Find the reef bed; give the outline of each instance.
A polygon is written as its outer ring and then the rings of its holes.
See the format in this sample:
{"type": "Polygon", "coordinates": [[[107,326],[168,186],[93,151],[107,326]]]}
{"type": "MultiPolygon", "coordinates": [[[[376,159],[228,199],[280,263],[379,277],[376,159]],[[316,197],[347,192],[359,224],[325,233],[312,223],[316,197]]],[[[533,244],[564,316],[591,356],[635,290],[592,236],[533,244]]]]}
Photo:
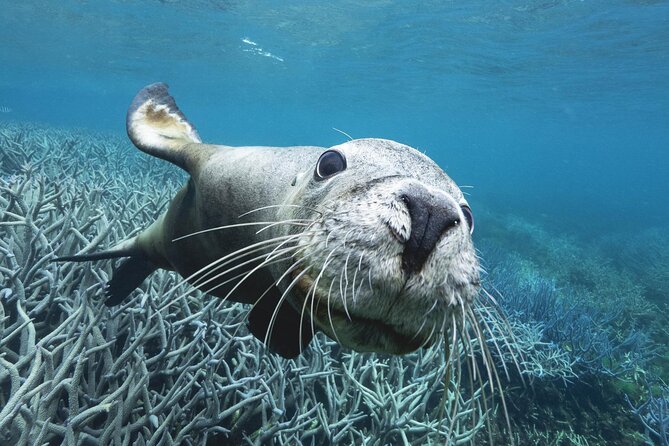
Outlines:
{"type": "MultiPolygon", "coordinates": [[[[200,294],[169,272],[155,273],[123,306],[108,308],[103,303],[103,289],[113,262],[51,263],[57,255],[85,253],[113,245],[151,224],[186,178],[176,167],[141,154],[122,138],[81,130],[65,130],[25,123],[0,123],[0,444],[110,444],[387,445],[508,443],[511,437],[518,444],[643,444],[646,440],[666,444],[669,416],[663,412],[668,395],[662,384],[663,369],[657,359],[666,356],[656,322],[638,325],[661,305],[667,283],[656,279],[667,272],[666,256],[657,260],[649,297],[633,283],[637,273],[621,264],[588,269],[574,267],[599,258],[584,255],[566,265],[563,257],[579,248],[526,223],[513,220],[497,222],[501,230],[480,242],[487,274],[485,286],[495,295],[507,317],[505,323],[491,323],[486,342],[501,378],[498,385],[485,381],[466,387],[452,375],[444,399],[445,353],[442,345],[400,357],[354,353],[320,335],[304,355],[292,361],[272,355],[245,329],[247,308],[200,294]],[[613,308],[596,301],[597,290],[622,269],[629,275],[617,278],[616,296],[606,296],[613,308]],[[629,316],[618,309],[633,302],[637,311],[629,316]],[[506,396],[506,411],[500,403],[499,386],[506,396]],[[528,262],[527,258],[545,258],[545,264],[528,262]],[[516,245],[519,238],[528,242],[525,247],[516,245]]],[[[601,243],[601,254],[618,242],[601,243]]],[[[459,351],[462,357],[477,353],[459,351]]]]}

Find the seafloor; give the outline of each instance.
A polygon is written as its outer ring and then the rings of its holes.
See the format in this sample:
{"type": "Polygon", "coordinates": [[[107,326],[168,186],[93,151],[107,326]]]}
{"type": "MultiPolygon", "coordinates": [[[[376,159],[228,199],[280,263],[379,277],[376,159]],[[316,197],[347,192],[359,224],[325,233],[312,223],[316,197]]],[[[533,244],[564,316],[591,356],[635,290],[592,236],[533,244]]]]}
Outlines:
{"type": "MultiPolygon", "coordinates": [[[[501,382],[497,386],[464,367],[459,380],[453,373],[443,407],[444,350],[440,346],[401,357],[354,353],[321,336],[300,359],[287,361],[269,353],[245,328],[245,308],[196,293],[170,273],[156,273],[122,306],[110,309],[102,304],[102,289],[113,263],[50,263],[56,255],[92,252],[131,236],[154,220],[185,178],[175,167],[140,154],[123,139],[85,131],[63,130],[22,123],[0,123],[0,445],[82,444],[380,445],[481,444],[594,445],[669,444],[669,390],[661,380],[667,376],[667,314],[665,302],[669,289],[669,236],[662,228],[638,233],[633,237],[609,235],[586,241],[560,236],[516,216],[481,212],[491,230],[476,240],[486,271],[484,286],[498,300],[507,320],[484,304],[477,309],[487,329],[487,345],[501,382]]],[[[460,350],[463,365],[469,356],[482,363],[481,346],[474,341],[474,351],[460,350]]]]}

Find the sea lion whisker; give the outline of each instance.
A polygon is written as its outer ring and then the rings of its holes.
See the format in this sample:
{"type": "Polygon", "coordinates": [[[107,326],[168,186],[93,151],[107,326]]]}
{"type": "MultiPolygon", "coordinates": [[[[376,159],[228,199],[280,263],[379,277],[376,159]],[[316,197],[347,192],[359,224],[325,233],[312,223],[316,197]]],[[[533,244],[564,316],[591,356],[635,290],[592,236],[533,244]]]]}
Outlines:
{"type": "MultiPolygon", "coordinates": [[[[248,255],[272,248],[272,251],[266,254],[259,256],[251,260],[256,260],[265,256],[270,256],[285,245],[294,242],[299,243],[302,236],[314,234],[312,232],[301,232],[303,233],[296,234],[286,237],[276,237],[267,241],[264,246],[258,247],[242,254],[241,252],[247,248],[243,248],[228,255],[225,261],[217,265],[222,259],[213,262],[203,268],[195,274],[200,274],[202,275],[192,282],[192,285],[197,286],[201,284],[202,280],[219,270],[224,266],[248,256],[248,255]],[[241,254],[235,256],[236,252],[241,254]]],[[[188,280],[192,279],[194,276],[190,276],[188,280]]]]}
{"type": "MultiPolygon", "coordinates": [[[[338,277],[339,279],[339,296],[342,301],[344,301],[344,292],[342,287],[344,283],[343,280],[343,274],[344,272],[342,268],[338,277]]],[[[349,320],[351,319],[349,315],[349,320]]],[[[347,315],[348,317],[348,312],[347,315]]]]}
{"type": "MultiPolygon", "coordinates": [[[[303,347],[302,342],[303,325],[304,317],[307,305],[309,302],[309,296],[311,291],[314,287],[315,282],[314,281],[307,291],[302,308],[300,315],[299,340],[299,347],[301,351],[303,347]]],[[[315,299],[315,293],[311,298],[312,304],[315,299]]],[[[309,321],[313,324],[313,323],[313,320],[309,321]]],[[[311,316],[313,319],[313,314],[311,316]]],[[[312,329],[314,328],[312,324],[312,329]]],[[[312,331],[312,335],[314,332],[312,331]]]]}
{"type": "Polygon", "coordinates": [[[246,257],[271,249],[272,251],[263,253],[249,260],[254,261],[273,253],[284,244],[287,242],[292,242],[293,240],[289,241],[285,241],[275,247],[271,245],[261,247],[248,251],[217,265],[214,265],[215,262],[210,263],[211,267],[204,271],[202,273],[199,277],[192,281],[191,285],[196,286],[200,285],[209,276],[215,273],[225,266],[240,260],[246,257]]]}
{"type": "MultiPolygon", "coordinates": [[[[366,253],[366,249],[361,252],[357,268],[354,274],[352,289],[352,299],[354,304],[356,303],[357,297],[360,293],[364,280],[364,274],[361,278],[356,288],[356,279],[358,272],[362,272],[362,265],[364,257],[366,253]],[[357,295],[356,293],[357,290],[357,295]]],[[[371,287],[370,290],[371,292],[371,287]]]]}
{"type": "Polygon", "coordinates": [[[333,130],[342,134],[348,138],[350,142],[351,141],[355,138],[352,137],[347,133],[342,130],[338,129],[339,128],[332,127],[333,130]]]}
{"type": "Polygon", "coordinates": [[[339,339],[334,326],[332,319],[330,300],[331,295],[334,283],[337,278],[333,279],[331,282],[329,289],[327,298],[326,303],[327,312],[330,326],[337,342],[339,342],[339,339]]]}
{"type": "MultiPolygon", "coordinates": [[[[293,255],[289,255],[284,257],[280,257],[273,260],[264,264],[264,266],[268,266],[291,260],[293,259],[293,255]]],[[[241,277],[245,276],[251,269],[247,269],[240,273],[228,279],[227,279],[220,283],[221,286],[232,282],[241,277]]],[[[222,273],[223,276],[227,273],[222,273]]]]}
{"type": "MultiPolygon", "coordinates": [[[[503,310],[499,307],[494,307],[495,312],[494,314],[484,305],[478,302],[477,309],[482,308],[486,313],[490,319],[491,323],[500,324],[505,328],[499,330],[504,334],[502,338],[506,347],[511,354],[515,366],[519,374],[521,380],[524,383],[523,371],[520,364],[524,363],[525,361],[522,351],[518,351],[517,353],[520,358],[520,362],[516,356],[516,352],[511,348],[511,344],[517,345],[518,343],[511,326],[503,310]],[[507,336],[511,338],[511,343],[508,342],[507,336]]],[[[487,295],[491,294],[483,287],[483,292],[487,295]]],[[[486,326],[488,327],[487,321],[483,318],[481,318],[486,326]]],[[[492,332],[489,327],[487,331],[492,332]]]]}
{"type": "Polygon", "coordinates": [[[255,232],[256,235],[261,233],[267,230],[282,224],[290,224],[293,226],[304,226],[309,227],[314,224],[314,220],[303,220],[303,222],[298,219],[293,219],[295,220],[290,220],[278,221],[264,227],[255,232]]]}
{"type": "MultiPolygon", "coordinates": [[[[498,318],[502,320],[508,328],[511,333],[510,324],[507,319],[506,314],[502,307],[495,298],[492,293],[491,293],[484,287],[482,287],[483,295],[490,303],[498,318]]],[[[501,292],[493,286],[494,290],[501,296],[503,296],[501,292]]]]}
{"type": "MultiPolygon", "coordinates": [[[[485,336],[482,332],[474,314],[468,309],[464,314],[470,327],[473,329],[475,337],[478,341],[481,350],[483,363],[487,371],[488,377],[492,384],[492,380],[491,367],[495,367],[487,345],[485,336]]],[[[471,338],[467,330],[467,335],[471,343],[471,338]]]]}
{"type": "Polygon", "coordinates": [[[310,210],[317,213],[322,216],[323,214],[322,212],[315,208],[307,206],[291,204],[282,204],[278,205],[272,205],[264,206],[251,210],[239,215],[237,218],[243,218],[243,217],[259,211],[275,208],[283,208],[287,207],[292,208],[298,208],[310,210]]]}
{"type": "Polygon", "coordinates": [[[358,273],[360,270],[361,266],[362,258],[364,254],[364,250],[358,262],[358,266],[355,271],[354,274],[352,282],[352,301],[355,306],[356,300],[356,281],[358,273]]]}
{"type": "MultiPolygon", "coordinates": [[[[262,266],[266,266],[266,262],[273,259],[268,259],[269,255],[267,254],[263,254],[261,255],[234,265],[233,266],[215,274],[212,276],[201,282],[194,283],[192,284],[198,288],[193,288],[195,289],[202,288],[208,284],[219,279],[233,271],[255,262],[261,259],[267,259],[261,263],[262,266]]],[[[298,245],[293,247],[284,248],[277,254],[284,254],[299,249],[298,245]]],[[[191,293],[194,289],[189,289],[175,299],[180,299],[191,293]]],[[[212,291],[225,284],[227,282],[223,282],[217,287],[209,289],[204,293],[209,293],[212,291]]],[[[276,255],[277,253],[272,254],[276,255]]]]}
{"type": "Polygon", "coordinates": [[[349,235],[355,231],[355,229],[350,229],[352,230],[347,231],[342,242],[342,246],[345,248],[346,247],[346,243],[349,235]]]}
{"type": "Polygon", "coordinates": [[[314,305],[319,282],[333,254],[338,250],[336,246],[328,255],[315,279],[306,293],[300,317],[299,337],[300,343],[300,351],[302,348],[302,334],[304,315],[309,298],[311,292],[310,319],[312,334],[315,334],[314,319],[314,305]]]}
{"type": "MultiPolygon", "coordinates": [[[[501,348],[493,330],[489,324],[485,317],[476,317],[476,315],[472,313],[472,319],[482,332],[480,325],[482,322],[486,331],[492,336],[488,337],[495,347],[495,349],[500,357],[505,374],[508,380],[510,377],[509,372],[501,348]]],[[[510,354],[516,366],[520,372],[520,366],[515,355],[503,332],[502,337],[506,348],[510,354]]],[[[477,308],[478,311],[485,311],[489,318],[495,318],[487,309],[484,305],[479,305],[477,308]]],[[[471,308],[468,312],[472,312],[471,308]]],[[[522,381],[522,373],[520,373],[521,377],[522,381]]],[[[495,319],[491,319],[493,322],[495,319]]]]}
{"type": "MultiPolygon", "coordinates": [[[[469,308],[466,317],[468,320],[470,325],[474,327],[476,336],[478,337],[479,343],[482,353],[482,360],[488,376],[488,385],[490,386],[491,398],[495,393],[495,384],[503,401],[503,388],[499,379],[499,377],[494,366],[494,362],[489,349],[487,345],[485,337],[481,330],[475,315],[469,308]]],[[[486,414],[488,413],[487,398],[485,388],[485,384],[481,378],[481,384],[480,388],[482,393],[484,410],[486,414]]],[[[492,434],[490,430],[488,430],[489,441],[492,445],[492,434]]],[[[505,405],[503,405],[505,414],[508,418],[505,405]]],[[[478,363],[476,363],[476,367],[478,368],[478,363]]]]}
{"type": "MultiPolygon", "coordinates": [[[[482,289],[484,292],[484,297],[491,302],[495,309],[499,309],[501,312],[501,306],[497,300],[486,288],[482,287],[482,289]]],[[[493,289],[495,291],[501,296],[502,296],[502,294],[494,285],[490,285],[493,289]]]]}
{"type": "Polygon", "coordinates": [[[181,240],[195,236],[220,230],[252,226],[271,225],[269,226],[280,224],[305,225],[304,222],[312,222],[315,220],[305,219],[291,219],[293,220],[273,221],[252,222],[238,223],[209,228],[202,230],[190,233],[173,239],[172,242],[176,242],[181,240]]]}
{"type": "MultiPolygon", "coordinates": [[[[426,316],[418,329],[417,329],[415,334],[410,338],[410,341],[413,341],[420,333],[424,327],[427,322],[428,318],[426,316]]],[[[435,299],[433,304],[431,308],[427,311],[427,314],[434,310],[434,309],[438,303],[438,300],[435,299]]]]}
{"type": "Polygon", "coordinates": [[[343,294],[342,294],[341,282],[340,285],[340,292],[344,309],[349,321],[353,320],[352,319],[348,310],[347,306],[347,302],[346,298],[349,281],[348,280],[348,262],[351,256],[351,252],[349,252],[346,258],[342,273],[343,273],[343,278],[345,282],[343,290],[343,294]]]}
{"type": "MultiPolygon", "coordinates": [[[[359,282],[357,288],[356,286],[357,294],[359,296],[361,291],[365,280],[365,276],[363,275],[362,275],[359,282]]],[[[354,294],[353,301],[355,305],[356,300],[356,296],[354,294]]],[[[354,284],[355,286],[355,283],[354,284]]]]}
{"type": "MultiPolygon", "coordinates": [[[[301,311],[300,312],[300,316],[299,337],[298,335],[299,341],[299,347],[301,351],[303,347],[302,344],[302,338],[304,317],[306,309],[306,307],[309,302],[309,297],[312,293],[311,301],[312,299],[312,305],[315,298],[316,282],[317,281],[313,280],[309,288],[307,289],[301,311]]],[[[312,319],[310,322],[313,324],[313,317],[313,313],[309,315],[312,319]]],[[[313,325],[312,326],[312,334],[314,334],[313,329],[313,325]]],[[[322,272],[322,266],[321,269],[322,272]]]]}
{"type": "MultiPolygon", "coordinates": [[[[221,300],[221,301],[218,305],[222,305],[243,283],[257,271],[266,266],[272,260],[268,258],[250,271],[240,280],[233,287],[221,300]]],[[[223,285],[219,284],[208,290],[207,293],[212,293],[210,292],[214,290],[223,285]]],[[[275,257],[284,253],[282,252],[274,255],[275,257]]],[[[285,248],[290,251],[295,248],[285,248]]]]}
{"type": "MultiPolygon", "coordinates": [[[[496,368],[494,366],[494,362],[490,353],[490,351],[484,339],[481,339],[480,345],[481,343],[482,350],[488,359],[488,363],[484,362],[488,371],[491,390],[492,394],[494,394],[495,386],[496,384],[502,406],[502,408],[508,429],[511,433],[511,426],[502,383],[496,368]]],[[[476,316],[471,309],[468,309],[469,318],[471,323],[478,327],[476,316]]]]}
{"type": "Polygon", "coordinates": [[[315,301],[316,295],[318,288],[318,284],[329,263],[332,261],[331,259],[333,255],[337,250],[339,248],[335,247],[326,258],[321,269],[314,282],[312,301],[310,310],[311,314],[310,318],[311,322],[312,333],[315,333],[314,322],[314,308],[313,306],[315,301]]]}
{"type": "MultiPolygon", "coordinates": [[[[465,353],[466,363],[469,366],[476,363],[476,359],[474,351],[474,346],[471,338],[468,333],[467,320],[466,322],[466,318],[463,322],[462,329],[459,336],[460,340],[463,345],[465,353]]],[[[470,371],[474,374],[469,378],[474,380],[478,380],[476,372],[479,370],[478,369],[470,371]]]]}
{"type": "Polygon", "coordinates": [[[457,334],[460,330],[458,326],[459,322],[453,313],[452,316],[451,326],[453,333],[453,341],[451,345],[451,354],[453,355],[456,365],[456,380],[454,388],[454,403],[451,408],[450,419],[450,425],[448,430],[449,434],[453,432],[457,418],[457,414],[460,406],[460,391],[462,380],[462,363],[459,345],[460,345],[460,340],[457,334]]]}
{"type": "MultiPolygon", "coordinates": [[[[446,332],[443,339],[444,341],[444,369],[443,382],[444,390],[438,407],[437,418],[442,421],[446,408],[446,403],[449,401],[451,373],[453,364],[452,351],[448,336],[446,332]]],[[[442,328],[445,329],[446,323],[446,317],[443,317],[442,328]]]]}
{"type": "Polygon", "coordinates": [[[421,342],[419,349],[421,349],[427,346],[431,341],[436,329],[436,323],[432,322],[432,327],[428,336],[423,340],[421,342]]]}
{"type": "MultiPolygon", "coordinates": [[[[483,379],[483,375],[480,370],[474,354],[474,343],[473,343],[466,325],[469,321],[466,313],[460,313],[462,322],[461,329],[460,342],[465,352],[466,359],[465,363],[467,367],[469,381],[469,387],[471,394],[471,398],[475,398],[477,393],[474,386],[474,381],[479,383],[478,389],[482,396],[477,398],[475,403],[480,408],[480,400],[483,404],[483,412],[482,416],[488,416],[488,398],[486,394],[486,383],[483,379]]],[[[488,428],[488,435],[489,443],[493,445],[492,436],[492,431],[488,428]]],[[[474,411],[472,416],[473,418],[473,426],[477,425],[476,411],[474,411]]],[[[494,389],[492,386],[492,377],[489,377],[489,382],[494,395],[494,389]]],[[[479,340],[479,346],[483,346],[483,340],[479,340]]]]}
{"type": "Polygon", "coordinates": [[[271,339],[272,334],[274,326],[276,322],[276,318],[278,314],[279,309],[283,303],[286,298],[288,294],[295,286],[299,282],[301,278],[309,272],[314,266],[310,264],[296,275],[282,294],[273,312],[272,316],[268,325],[268,329],[264,341],[264,345],[269,345],[269,339],[271,339]]]}
{"type": "MultiPolygon", "coordinates": [[[[344,271],[345,289],[344,287],[345,294],[344,298],[345,297],[347,293],[348,283],[349,285],[348,272],[348,265],[352,252],[349,252],[346,258],[344,265],[344,271]]],[[[345,246],[345,242],[344,240],[344,245],[342,246],[345,246]]]]}
{"type": "Polygon", "coordinates": [[[288,268],[284,272],[281,276],[268,287],[252,305],[251,310],[252,310],[257,306],[261,299],[263,299],[267,294],[271,290],[282,282],[284,278],[290,274],[290,273],[296,269],[306,260],[302,258],[297,260],[288,268]]]}
{"type": "MultiPolygon", "coordinates": [[[[268,287],[266,289],[252,305],[250,311],[246,315],[247,318],[264,297],[288,275],[293,271],[298,268],[300,264],[304,263],[304,259],[298,259],[274,282],[268,287]]],[[[265,337],[263,342],[267,345],[268,339],[267,333],[269,333],[269,329],[270,325],[268,325],[268,330],[265,337]]],[[[235,331],[232,336],[234,338],[241,327],[240,324],[235,331]]],[[[281,300],[275,308],[274,312],[278,311],[279,306],[280,308],[281,300]]],[[[292,258],[292,256],[287,258],[281,259],[282,261],[288,259],[292,258]]]]}
{"type": "Polygon", "coordinates": [[[362,265],[363,259],[366,253],[366,250],[363,250],[360,256],[360,258],[358,264],[357,271],[359,271],[362,269],[362,265]]]}
{"type": "Polygon", "coordinates": [[[253,268],[245,271],[232,278],[225,281],[206,291],[208,293],[238,278],[247,274],[252,274],[262,268],[290,260],[294,258],[296,254],[309,247],[310,245],[301,246],[297,245],[292,247],[284,248],[278,251],[274,251],[266,255],[259,256],[256,258],[238,265],[218,274],[207,281],[207,283],[222,277],[238,267],[263,258],[265,259],[260,264],[253,268]],[[290,254],[284,257],[280,257],[285,254],[290,254]]]}
{"type": "Polygon", "coordinates": [[[209,269],[218,264],[234,258],[245,251],[252,250],[259,247],[265,247],[265,245],[271,245],[280,241],[278,240],[290,240],[299,237],[294,234],[272,238],[272,239],[261,241],[245,247],[223,256],[199,269],[199,270],[180,281],[164,294],[168,294],[173,292],[181,286],[191,281],[199,275],[204,273],[209,269]]]}
{"type": "MultiPolygon", "coordinates": [[[[482,400],[484,411],[487,417],[488,410],[487,403],[487,398],[484,381],[474,354],[474,346],[466,326],[466,316],[463,315],[460,336],[460,340],[464,350],[466,359],[465,363],[468,373],[468,381],[471,398],[474,399],[476,392],[474,383],[477,382],[479,383],[478,389],[481,393],[481,397],[476,399],[476,404],[481,404],[477,401],[482,400]]],[[[472,416],[473,418],[473,426],[477,425],[476,416],[476,411],[474,411],[472,416]]],[[[492,444],[491,432],[489,431],[490,444],[492,444]]]]}
{"type": "Polygon", "coordinates": [[[326,250],[328,247],[329,241],[331,236],[335,234],[335,231],[331,231],[327,233],[324,246],[326,250]]]}
{"type": "MultiPolygon", "coordinates": [[[[200,287],[201,287],[219,278],[233,270],[250,262],[256,261],[260,259],[265,258],[259,265],[247,272],[237,276],[234,279],[244,275],[245,277],[236,284],[233,288],[221,301],[223,304],[227,299],[246,279],[250,275],[261,268],[266,266],[279,255],[285,254],[297,249],[300,248],[296,246],[294,247],[286,248],[275,254],[273,258],[269,259],[267,255],[262,255],[241,264],[236,265],[210,278],[206,281],[197,284],[198,288],[192,288],[183,293],[176,298],[171,300],[159,308],[159,311],[162,311],[200,287]]],[[[225,281],[204,291],[203,289],[203,293],[208,294],[226,284],[230,281],[225,281]]],[[[275,261],[278,262],[288,260],[292,257],[287,257],[275,261]]]]}

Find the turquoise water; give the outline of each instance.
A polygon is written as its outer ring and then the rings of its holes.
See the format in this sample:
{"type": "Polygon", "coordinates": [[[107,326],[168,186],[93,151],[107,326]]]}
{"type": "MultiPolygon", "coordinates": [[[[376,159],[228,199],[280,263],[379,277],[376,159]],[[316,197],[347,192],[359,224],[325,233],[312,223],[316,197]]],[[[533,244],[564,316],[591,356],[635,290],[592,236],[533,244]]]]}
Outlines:
{"type": "MultiPolygon", "coordinates": [[[[607,370],[585,368],[567,382],[551,388],[566,408],[536,415],[556,418],[590,442],[559,437],[555,425],[522,419],[519,430],[545,429],[547,437],[519,437],[519,444],[667,444],[667,439],[649,433],[625,402],[626,394],[635,408],[654,395],[669,402],[667,357],[666,310],[669,287],[669,16],[668,1],[593,1],[543,0],[402,2],[394,0],[314,2],[288,1],[140,0],[36,2],[0,0],[0,125],[36,125],[40,128],[83,129],[111,139],[125,135],[125,113],[134,94],[146,84],[163,80],[205,142],[232,145],[335,145],[347,139],[337,128],[356,138],[377,137],[393,139],[425,151],[465,189],[477,219],[475,241],[483,253],[516,272],[499,288],[520,289],[533,296],[539,285],[550,287],[563,302],[577,295],[582,306],[605,312],[621,306],[631,311],[592,317],[592,325],[605,320],[614,338],[642,332],[654,354],[635,371],[608,373],[622,358],[596,358],[607,370]],[[578,422],[583,406],[571,397],[590,392],[600,404],[596,413],[602,424],[578,422]],[[625,435],[615,436],[617,422],[625,425],[625,435]],[[602,395],[617,396],[606,403],[602,395]]],[[[544,331],[545,340],[572,352],[557,336],[544,331]]],[[[546,324],[545,316],[520,316],[520,320],[546,324]]],[[[527,400],[538,406],[550,404],[539,397],[527,400]]],[[[390,437],[384,440],[396,445],[402,438],[390,437]]]]}
{"type": "Polygon", "coordinates": [[[543,214],[550,223],[568,230],[613,230],[624,227],[663,224],[668,214],[666,153],[669,125],[669,4],[661,1],[526,1],[478,2],[289,2],[183,1],[37,2],[2,2],[0,104],[12,108],[11,118],[123,132],[125,110],[136,90],[153,81],[166,81],[206,141],[230,144],[336,144],[344,137],[330,129],[334,126],[356,137],[385,136],[425,150],[463,184],[475,186],[476,198],[515,211],[543,214]]]}

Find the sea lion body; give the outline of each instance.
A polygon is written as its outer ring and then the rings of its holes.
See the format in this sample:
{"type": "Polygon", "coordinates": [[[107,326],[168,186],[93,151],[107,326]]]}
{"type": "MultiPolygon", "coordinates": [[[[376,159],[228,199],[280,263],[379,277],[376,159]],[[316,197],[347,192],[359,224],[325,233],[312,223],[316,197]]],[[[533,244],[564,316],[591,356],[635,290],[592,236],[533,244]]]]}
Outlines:
{"type": "MultiPolygon", "coordinates": [[[[183,239],[177,239],[215,227],[235,225],[246,222],[238,217],[250,211],[284,202],[288,193],[287,188],[297,173],[309,162],[313,163],[324,149],[319,147],[232,147],[201,144],[189,150],[208,153],[191,173],[191,178],[172,200],[166,213],[138,237],[138,246],[151,262],[163,268],[174,270],[184,277],[188,277],[220,258],[251,245],[269,239],[274,231],[256,232],[264,226],[257,225],[234,227],[219,231],[207,232],[183,239]]],[[[244,281],[229,297],[228,292],[237,284],[216,287],[216,281],[208,283],[203,289],[213,295],[243,303],[252,304],[274,281],[266,269],[255,272],[253,280],[244,281]]],[[[268,216],[266,212],[258,214],[260,218],[268,216]]]]}
{"type": "Polygon", "coordinates": [[[402,354],[433,343],[441,334],[457,331],[454,325],[465,319],[474,320],[472,305],[479,288],[479,264],[472,242],[473,218],[468,204],[458,186],[428,156],[408,146],[385,139],[357,139],[332,147],[233,147],[202,144],[196,131],[177,107],[164,84],[152,84],[138,93],[127,113],[128,136],[140,150],[178,165],[190,174],[189,182],[176,195],[165,214],[138,236],[100,254],[68,257],[71,261],[128,256],[116,270],[107,289],[108,305],[118,304],[156,268],[172,269],[207,294],[253,305],[249,317],[250,330],[272,350],[286,357],[295,357],[306,346],[317,329],[344,345],[359,350],[402,354]]]}

